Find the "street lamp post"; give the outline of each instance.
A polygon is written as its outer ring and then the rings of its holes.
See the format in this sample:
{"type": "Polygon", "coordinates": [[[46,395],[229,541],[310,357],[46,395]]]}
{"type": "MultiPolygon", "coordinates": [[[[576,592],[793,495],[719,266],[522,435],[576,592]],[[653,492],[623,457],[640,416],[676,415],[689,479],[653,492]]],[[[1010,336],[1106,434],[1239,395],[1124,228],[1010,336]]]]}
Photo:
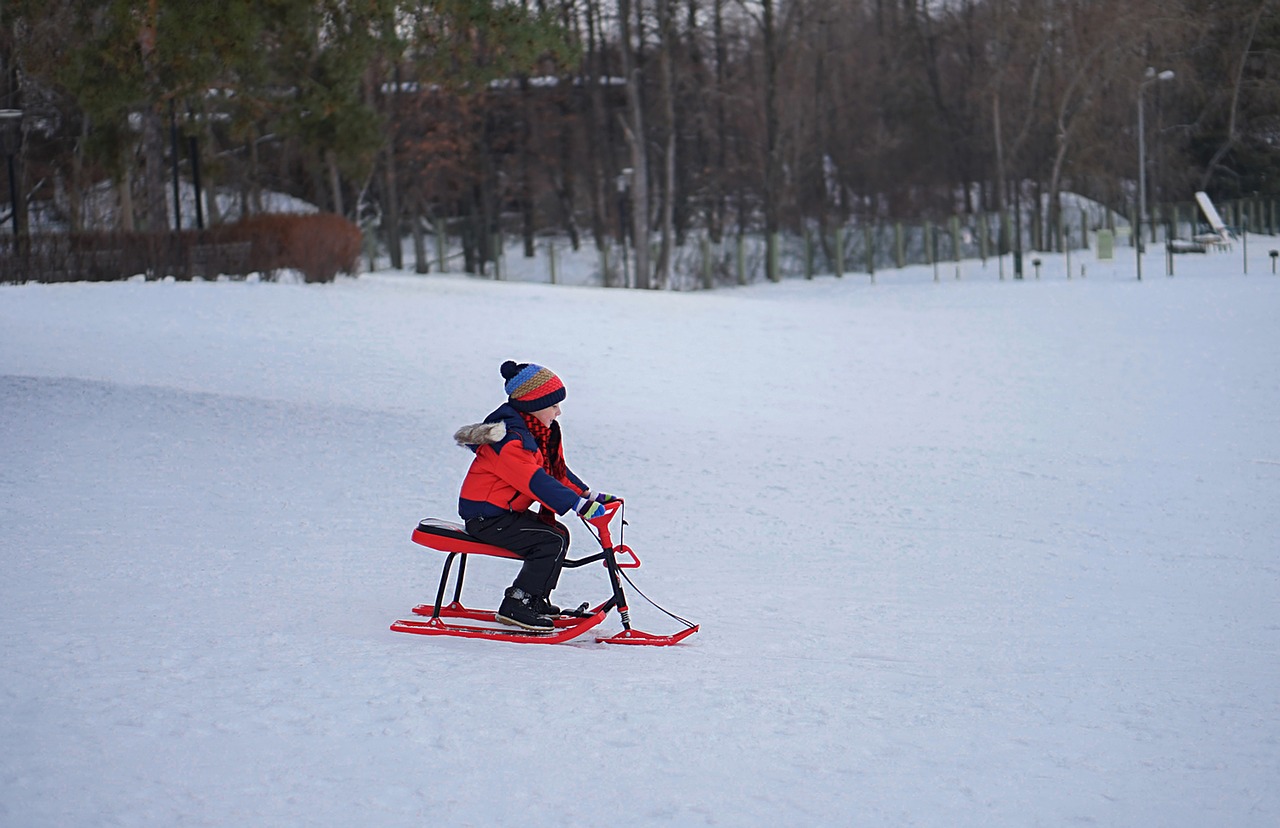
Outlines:
{"type": "Polygon", "coordinates": [[[13,229],[15,252],[18,244],[19,226],[18,191],[14,159],[21,147],[22,139],[21,126],[23,111],[15,109],[2,109],[0,113],[0,140],[3,144],[3,150],[7,158],[8,175],[10,192],[12,225],[13,229]]]}
{"type": "Polygon", "coordinates": [[[1146,87],[1154,82],[1171,80],[1175,74],[1172,70],[1165,70],[1157,73],[1153,67],[1148,67],[1145,73],[1145,78],[1139,85],[1137,100],[1137,115],[1139,146],[1138,208],[1134,230],[1137,270],[1137,279],[1142,280],[1142,257],[1143,249],[1142,230],[1146,215],[1145,134],[1143,95],[1146,87]]]}

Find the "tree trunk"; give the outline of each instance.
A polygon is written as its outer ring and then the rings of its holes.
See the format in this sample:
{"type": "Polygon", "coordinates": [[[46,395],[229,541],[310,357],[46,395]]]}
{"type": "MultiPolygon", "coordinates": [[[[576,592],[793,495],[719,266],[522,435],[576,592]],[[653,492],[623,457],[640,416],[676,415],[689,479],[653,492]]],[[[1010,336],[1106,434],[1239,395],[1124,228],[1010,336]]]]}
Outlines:
{"type": "Polygon", "coordinates": [[[422,224],[423,220],[421,198],[414,198],[408,215],[413,244],[415,268],[417,274],[425,274],[429,273],[430,268],[426,250],[425,235],[422,224]]]}
{"type": "Polygon", "coordinates": [[[338,215],[345,216],[345,210],[339,169],[335,152],[331,149],[325,152],[325,161],[329,179],[329,184],[334,212],[338,215]]]}
{"type": "MultiPolygon", "coordinates": [[[[250,200],[249,205],[254,214],[260,214],[264,212],[262,198],[261,177],[259,171],[260,163],[258,145],[257,129],[255,128],[250,132],[249,141],[250,174],[248,192],[250,200]]],[[[242,213],[242,218],[246,217],[242,213]]]]}
{"type": "Polygon", "coordinates": [[[135,231],[135,211],[132,193],[133,180],[131,163],[126,159],[122,169],[121,177],[118,183],[119,205],[119,229],[124,232],[131,233],[135,231]]]}
{"type": "Polygon", "coordinates": [[[1006,186],[1006,176],[1004,150],[1003,129],[1001,115],[1001,93],[997,87],[992,102],[992,125],[995,160],[995,170],[996,178],[994,198],[994,206],[997,212],[1004,210],[1006,186]]]}
{"type": "MultiPolygon", "coordinates": [[[[384,206],[383,221],[390,264],[393,269],[402,270],[404,266],[402,246],[402,209],[399,188],[398,159],[398,134],[401,85],[400,69],[397,63],[392,73],[392,85],[387,106],[388,122],[384,150],[386,161],[384,181],[384,206]]],[[[367,105],[373,110],[376,105],[375,85],[377,77],[383,73],[371,71],[365,75],[364,95],[367,105]]]]}
{"type": "Polygon", "coordinates": [[[667,134],[665,152],[660,252],[654,286],[660,289],[667,289],[671,283],[671,263],[674,238],[674,208],[676,197],[676,134],[672,56],[672,45],[674,34],[672,23],[671,0],[660,0],[659,10],[661,47],[660,58],[660,75],[667,134]]]}
{"type": "Polygon", "coordinates": [[[708,223],[708,231],[713,241],[718,243],[722,240],[726,221],[726,193],[725,180],[727,171],[728,151],[727,118],[725,103],[726,66],[728,59],[723,23],[723,0],[714,0],[714,21],[713,25],[716,60],[714,97],[715,101],[715,126],[716,162],[713,189],[710,199],[708,223]]]}
{"type": "Polygon", "coordinates": [[[402,270],[404,266],[402,246],[402,222],[395,145],[394,137],[391,137],[384,151],[385,159],[385,166],[382,184],[383,207],[382,222],[384,233],[384,241],[387,247],[390,265],[393,269],[402,270]]]}
{"type": "Polygon", "coordinates": [[[766,142],[764,201],[766,244],[766,271],[769,279],[776,282],[782,279],[778,269],[777,234],[780,226],[778,205],[780,180],[779,159],[780,155],[779,142],[780,127],[777,100],[777,65],[776,36],[774,14],[774,0],[762,0],[762,12],[764,63],[766,142]]]}
{"type": "Polygon", "coordinates": [[[392,269],[403,270],[403,259],[401,237],[401,215],[395,147],[393,139],[386,152],[385,199],[383,222],[386,229],[386,241],[392,269]]]}
{"type": "Polygon", "coordinates": [[[162,116],[157,105],[146,108],[142,113],[142,137],[144,164],[144,226],[147,231],[154,233],[166,232],[169,228],[168,217],[168,205],[165,187],[167,172],[165,162],[165,146],[162,116]]]}
{"type": "Polygon", "coordinates": [[[90,119],[85,116],[80,137],[73,149],[71,174],[67,189],[70,228],[73,233],[78,233],[84,231],[83,198],[83,192],[82,188],[84,161],[84,150],[89,134],[90,119]]]}
{"type": "Polygon", "coordinates": [[[144,227],[148,232],[157,233],[168,230],[168,213],[165,186],[164,140],[161,107],[157,92],[160,86],[154,57],[158,27],[158,0],[149,0],[147,13],[139,30],[138,41],[147,90],[152,99],[141,111],[141,146],[144,163],[143,173],[144,177],[143,186],[144,227]]]}
{"type": "Polygon", "coordinates": [[[207,168],[202,168],[202,176],[204,180],[203,187],[206,210],[207,227],[216,227],[223,224],[224,220],[218,200],[216,184],[207,168]]]}
{"type": "Polygon", "coordinates": [[[651,288],[651,267],[649,259],[649,229],[648,220],[649,206],[646,137],[640,88],[640,79],[631,40],[631,0],[619,0],[619,14],[622,30],[621,52],[630,120],[624,123],[632,164],[630,179],[632,237],[635,255],[634,287],[651,288]]]}
{"type": "MultiPolygon", "coordinates": [[[[603,251],[607,248],[611,225],[608,219],[610,212],[607,186],[608,178],[602,153],[611,124],[605,113],[604,90],[601,85],[603,67],[597,31],[599,12],[597,4],[589,1],[586,5],[587,53],[583,61],[583,85],[588,90],[586,99],[588,132],[587,151],[589,162],[587,166],[591,205],[591,231],[597,250],[603,251]]],[[[612,273],[606,270],[602,275],[603,285],[612,287],[612,273]]]]}
{"type": "Polygon", "coordinates": [[[536,255],[535,231],[533,166],[535,162],[533,150],[533,134],[534,104],[527,74],[521,74],[519,79],[520,143],[519,157],[520,171],[520,188],[521,232],[525,258],[532,258],[536,255]]]}
{"type": "Polygon", "coordinates": [[[560,163],[561,175],[556,187],[556,191],[561,212],[564,230],[569,234],[572,249],[577,252],[582,244],[574,210],[574,204],[577,178],[574,167],[573,146],[570,125],[573,120],[570,104],[565,103],[561,108],[560,163]]]}

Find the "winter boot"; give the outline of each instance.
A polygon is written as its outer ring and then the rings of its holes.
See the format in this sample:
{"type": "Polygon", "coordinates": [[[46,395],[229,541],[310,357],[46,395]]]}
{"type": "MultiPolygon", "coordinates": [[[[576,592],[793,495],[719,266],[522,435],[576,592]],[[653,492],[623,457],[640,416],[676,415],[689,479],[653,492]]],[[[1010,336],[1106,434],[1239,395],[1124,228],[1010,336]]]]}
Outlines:
{"type": "Polygon", "coordinates": [[[542,615],[557,616],[563,612],[561,608],[549,602],[547,598],[543,596],[537,596],[532,599],[534,611],[542,615]]]}
{"type": "Polygon", "coordinates": [[[501,603],[495,617],[498,622],[519,627],[536,632],[554,632],[554,624],[551,618],[537,612],[534,607],[535,597],[515,587],[509,587],[504,594],[504,599],[501,603]]]}

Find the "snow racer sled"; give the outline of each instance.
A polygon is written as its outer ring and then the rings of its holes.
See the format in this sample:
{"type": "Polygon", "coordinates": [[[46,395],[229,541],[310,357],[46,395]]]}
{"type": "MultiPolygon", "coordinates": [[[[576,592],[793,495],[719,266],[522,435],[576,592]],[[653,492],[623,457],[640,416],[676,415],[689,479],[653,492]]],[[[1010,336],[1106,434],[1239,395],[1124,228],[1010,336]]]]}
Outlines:
{"type": "Polygon", "coordinates": [[[506,549],[481,542],[467,533],[462,525],[456,522],[432,518],[423,519],[413,532],[412,540],[420,545],[447,553],[434,604],[420,604],[411,611],[427,619],[398,620],[389,627],[392,631],[415,634],[475,638],[526,643],[560,643],[577,638],[601,623],[610,610],[617,609],[624,630],[614,635],[595,638],[599,643],[664,646],[676,644],[699,630],[699,625],[654,606],[684,625],[684,629],[672,635],[655,635],[632,628],[622,580],[635,587],[623,570],[638,568],[641,564],[637,555],[620,540],[615,546],[610,531],[610,524],[616,515],[620,518],[623,500],[604,504],[605,514],[585,522],[592,527],[601,547],[601,552],[579,559],[565,559],[564,568],[575,568],[602,561],[609,574],[613,595],[592,609],[584,602],[578,609],[564,611],[553,619],[554,628],[550,633],[474,624],[456,623],[454,619],[479,622],[495,622],[495,611],[467,608],[460,600],[468,555],[476,554],[521,560],[518,555],[506,549]],[[452,601],[444,603],[450,572],[456,558],[458,565],[452,601]]]}

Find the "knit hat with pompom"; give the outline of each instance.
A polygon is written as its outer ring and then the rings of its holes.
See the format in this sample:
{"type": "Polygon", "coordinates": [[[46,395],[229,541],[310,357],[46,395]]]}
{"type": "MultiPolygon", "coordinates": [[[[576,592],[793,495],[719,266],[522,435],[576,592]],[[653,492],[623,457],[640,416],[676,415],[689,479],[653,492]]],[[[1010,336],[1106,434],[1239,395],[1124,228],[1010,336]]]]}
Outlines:
{"type": "Polygon", "coordinates": [[[560,378],[547,368],[535,364],[519,363],[509,360],[503,363],[500,370],[505,382],[505,390],[508,395],[510,405],[520,411],[531,413],[557,404],[566,398],[566,390],[560,378]]]}

